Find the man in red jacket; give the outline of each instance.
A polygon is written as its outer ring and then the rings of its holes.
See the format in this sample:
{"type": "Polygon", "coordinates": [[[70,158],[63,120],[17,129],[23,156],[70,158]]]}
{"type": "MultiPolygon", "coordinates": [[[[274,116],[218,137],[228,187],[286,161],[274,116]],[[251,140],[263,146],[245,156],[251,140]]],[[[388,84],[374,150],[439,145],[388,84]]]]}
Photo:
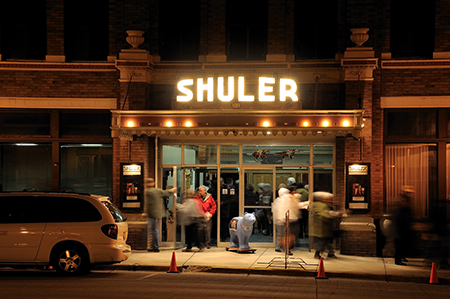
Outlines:
{"type": "Polygon", "coordinates": [[[199,240],[205,244],[207,249],[210,249],[211,245],[211,238],[212,218],[216,211],[217,206],[215,201],[211,194],[207,193],[207,188],[203,185],[198,188],[198,192],[194,198],[199,200],[205,214],[205,220],[204,225],[199,225],[199,240]]]}

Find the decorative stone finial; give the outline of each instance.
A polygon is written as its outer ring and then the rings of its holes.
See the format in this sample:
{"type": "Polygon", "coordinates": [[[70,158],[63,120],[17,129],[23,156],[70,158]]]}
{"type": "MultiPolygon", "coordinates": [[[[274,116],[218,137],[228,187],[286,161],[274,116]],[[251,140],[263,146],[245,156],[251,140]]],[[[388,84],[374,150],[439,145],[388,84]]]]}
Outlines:
{"type": "Polygon", "coordinates": [[[144,37],[142,36],[144,33],[144,31],[136,30],[129,30],[125,32],[128,34],[128,37],[126,37],[126,41],[131,45],[133,49],[138,49],[138,48],[144,41],[144,37]]]}
{"type": "Polygon", "coordinates": [[[369,38],[369,36],[367,33],[369,30],[369,28],[352,28],[354,29],[350,29],[352,33],[352,34],[350,37],[351,41],[356,44],[357,47],[361,47],[369,38]]]}

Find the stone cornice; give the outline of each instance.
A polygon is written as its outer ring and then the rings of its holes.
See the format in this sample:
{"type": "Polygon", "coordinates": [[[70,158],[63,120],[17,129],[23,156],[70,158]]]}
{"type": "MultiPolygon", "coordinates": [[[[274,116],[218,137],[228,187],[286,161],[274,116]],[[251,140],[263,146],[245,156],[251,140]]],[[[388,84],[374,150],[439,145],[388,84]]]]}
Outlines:
{"type": "Polygon", "coordinates": [[[0,108],[24,108],[47,109],[115,109],[117,106],[117,98],[66,98],[44,97],[0,97],[0,108]]]}
{"type": "Polygon", "coordinates": [[[37,61],[29,62],[4,62],[0,61],[0,70],[5,71],[9,70],[30,71],[66,71],[77,72],[81,71],[88,72],[113,72],[117,71],[114,63],[107,62],[101,63],[63,63],[35,62],[37,61]]]}
{"type": "Polygon", "coordinates": [[[381,68],[384,69],[424,69],[445,68],[450,68],[450,59],[437,59],[433,60],[385,60],[381,61],[381,68]]]}

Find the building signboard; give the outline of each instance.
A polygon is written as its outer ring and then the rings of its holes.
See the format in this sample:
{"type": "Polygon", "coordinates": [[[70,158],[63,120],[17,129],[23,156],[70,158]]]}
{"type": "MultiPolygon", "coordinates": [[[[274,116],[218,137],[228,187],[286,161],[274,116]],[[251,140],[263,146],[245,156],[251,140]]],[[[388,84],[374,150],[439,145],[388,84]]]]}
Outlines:
{"type": "Polygon", "coordinates": [[[216,101],[226,103],[234,101],[241,102],[285,102],[289,100],[295,102],[299,101],[297,93],[297,85],[295,81],[291,79],[281,78],[277,79],[272,77],[259,77],[256,92],[247,94],[245,77],[239,76],[236,81],[234,76],[229,76],[226,81],[224,77],[212,78],[214,77],[191,79],[186,79],[180,80],[177,84],[177,88],[180,93],[176,98],[177,102],[185,103],[193,101],[200,102],[214,102],[216,101]]]}

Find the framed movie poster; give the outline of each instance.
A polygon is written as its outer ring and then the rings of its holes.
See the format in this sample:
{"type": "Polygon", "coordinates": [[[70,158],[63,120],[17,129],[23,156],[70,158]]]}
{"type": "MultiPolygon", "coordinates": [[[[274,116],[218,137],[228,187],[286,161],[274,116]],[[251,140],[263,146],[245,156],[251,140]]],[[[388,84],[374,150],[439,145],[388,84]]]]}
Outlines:
{"type": "Polygon", "coordinates": [[[357,213],[366,213],[370,211],[370,163],[347,163],[347,188],[346,205],[346,209],[349,209],[357,213]]]}
{"type": "Polygon", "coordinates": [[[143,196],[144,198],[143,181],[144,176],[143,169],[143,163],[121,163],[121,209],[127,209],[142,210],[143,206],[143,196]]]}

